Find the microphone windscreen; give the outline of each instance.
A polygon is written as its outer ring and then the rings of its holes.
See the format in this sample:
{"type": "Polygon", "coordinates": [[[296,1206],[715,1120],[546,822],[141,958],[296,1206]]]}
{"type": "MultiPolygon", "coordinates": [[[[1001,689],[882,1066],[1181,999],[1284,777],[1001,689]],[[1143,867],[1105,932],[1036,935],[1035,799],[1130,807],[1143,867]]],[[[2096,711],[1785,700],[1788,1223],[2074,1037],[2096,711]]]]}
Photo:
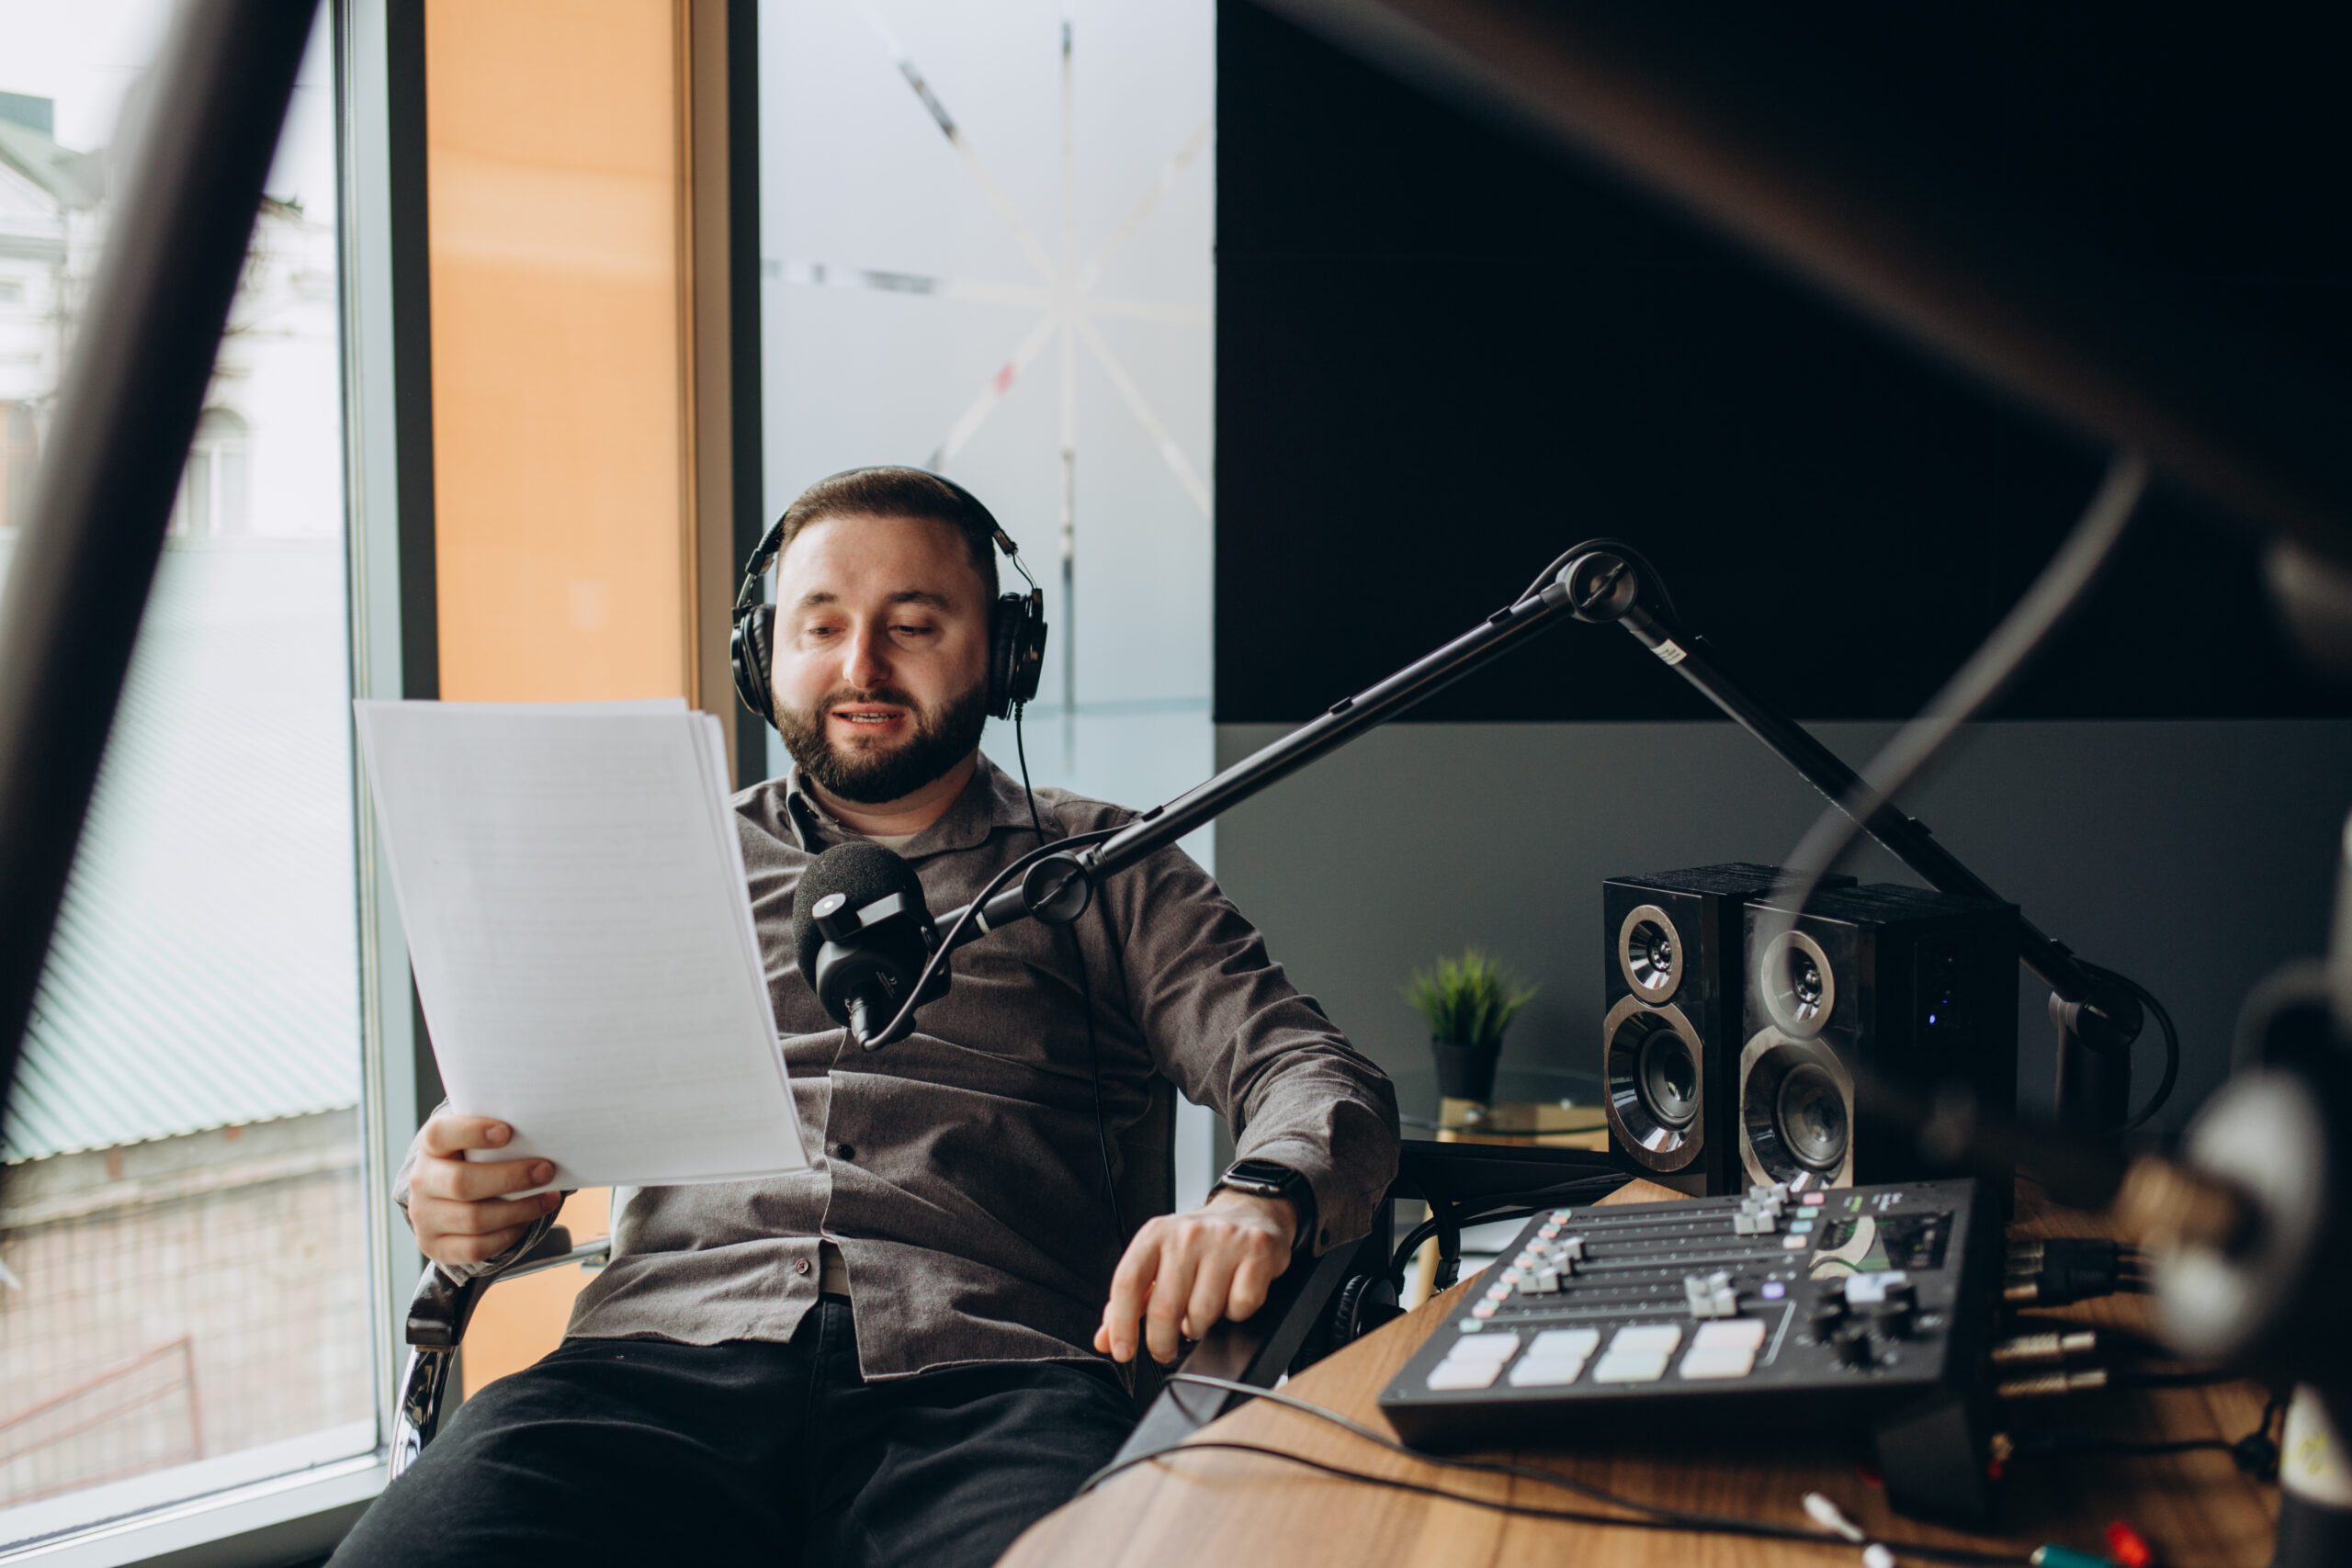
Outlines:
{"type": "Polygon", "coordinates": [[[814,987],[816,958],[825,940],[810,913],[816,902],[837,891],[846,896],[848,908],[858,908],[893,893],[908,894],[911,908],[927,908],[920,883],[910,864],[896,852],[872,842],[853,841],[838,844],[823,852],[805,869],[795,893],[794,910],[798,967],[805,979],[814,987]]]}

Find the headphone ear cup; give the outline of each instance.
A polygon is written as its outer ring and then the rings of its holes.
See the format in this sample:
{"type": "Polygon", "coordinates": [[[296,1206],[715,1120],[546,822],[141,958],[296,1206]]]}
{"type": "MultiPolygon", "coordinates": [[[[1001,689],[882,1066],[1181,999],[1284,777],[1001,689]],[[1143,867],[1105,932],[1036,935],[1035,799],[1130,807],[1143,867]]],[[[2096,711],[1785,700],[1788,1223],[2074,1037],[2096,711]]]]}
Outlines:
{"type": "Polygon", "coordinates": [[[1008,718],[1015,701],[1013,678],[1023,602],[1019,594],[1005,594],[996,600],[990,617],[987,710],[990,717],[1008,718]]]}
{"type": "Polygon", "coordinates": [[[988,712],[997,718],[1009,717],[1014,706],[1033,701],[1040,685],[1047,626],[1043,617],[1043,591],[1035,589],[1029,594],[1012,593],[1000,596],[991,614],[988,712]]]}
{"type": "Polygon", "coordinates": [[[1014,625],[1005,653],[1007,708],[1033,701],[1040,685],[1048,626],[1043,616],[1043,591],[1034,589],[1028,595],[1006,595],[1002,608],[1012,613],[1003,617],[1014,625]]]}
{"type": "Polygon", "coordinates": [[[775,613],[774,605],[756,605],[735,621],[730,638],[730,657],[738,697],[752,713],[769,724],[774,725],[770,675],[770,652],[772,630],[775,613]]]}

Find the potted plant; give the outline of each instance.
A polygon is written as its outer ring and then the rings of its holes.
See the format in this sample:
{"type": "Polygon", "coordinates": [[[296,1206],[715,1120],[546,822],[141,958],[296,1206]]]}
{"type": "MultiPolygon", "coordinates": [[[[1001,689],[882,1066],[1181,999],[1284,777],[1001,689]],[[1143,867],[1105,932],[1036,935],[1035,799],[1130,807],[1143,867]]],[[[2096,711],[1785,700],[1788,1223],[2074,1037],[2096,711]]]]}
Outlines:
{"type": "Polygon", "coordinates": [[[1489,1102],[1503,1034],[1511,1019],[1536,993],[1538,987],[1520,984],[1491,956],[1474,945],[1458,959],[1440,957],[1432,970],[1415,971],[1402,995],[1427,1020],[1436,1057],[1441,1096],[1489,1102]]]}

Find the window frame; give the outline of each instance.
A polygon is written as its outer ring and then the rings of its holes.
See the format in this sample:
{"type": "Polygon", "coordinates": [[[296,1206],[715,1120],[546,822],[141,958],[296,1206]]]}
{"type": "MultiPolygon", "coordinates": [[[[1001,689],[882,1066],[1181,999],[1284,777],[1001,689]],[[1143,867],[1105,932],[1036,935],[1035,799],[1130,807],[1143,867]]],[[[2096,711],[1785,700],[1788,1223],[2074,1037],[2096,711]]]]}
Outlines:
{"type": "MultiPolygon", "coordinates": [[[[422,0],[322,0],[317,26],[328,27],[336,132],[347,610],[353,696],[435,695],[427,334],[421,272],[409,294],[396,289],[395,244],[410,228],[421,256],[424,206],[422,0]]],[[[376,1426],[374,1450],[220,1490],[0,1551],[0,1564],[113,1568],[121,1563],[272,1563],[331,1550],[387,1483],[404,1312],[424,1262],[389,1199],[391,1173],[421,1116],[433,1069],[415,1010],[406,952],[362,769],[353,762],[363,1064],[360,1128],[376,1426]]]]}

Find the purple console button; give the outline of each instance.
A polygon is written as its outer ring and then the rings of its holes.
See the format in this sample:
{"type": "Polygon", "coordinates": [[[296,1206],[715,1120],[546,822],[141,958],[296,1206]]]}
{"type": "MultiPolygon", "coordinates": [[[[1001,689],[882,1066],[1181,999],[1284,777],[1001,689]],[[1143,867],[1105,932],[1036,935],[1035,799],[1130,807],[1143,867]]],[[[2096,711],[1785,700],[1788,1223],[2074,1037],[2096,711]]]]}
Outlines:
{"type": "Polygon", "coordinates": [[[1785,1286],[1779,1280],[1768,1280],[1760,1288],[1760,1295],[1763,1300],[1773,1301],[1781,1299],[1785,1294],[1785,1286]]]}

